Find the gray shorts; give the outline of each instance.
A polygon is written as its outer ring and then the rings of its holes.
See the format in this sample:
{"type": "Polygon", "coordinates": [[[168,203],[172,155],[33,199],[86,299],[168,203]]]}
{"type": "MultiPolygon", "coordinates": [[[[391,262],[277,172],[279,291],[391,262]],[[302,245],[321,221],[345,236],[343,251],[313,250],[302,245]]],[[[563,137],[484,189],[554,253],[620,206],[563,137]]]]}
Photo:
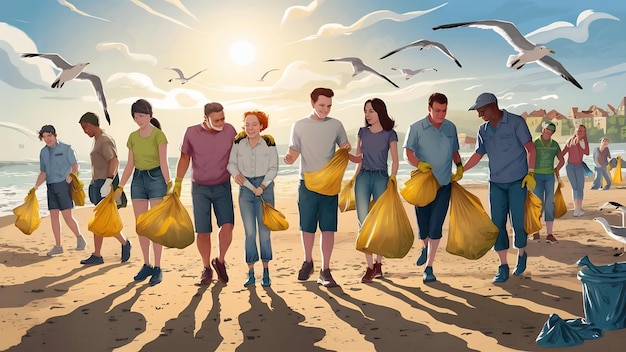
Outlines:
{"type": "Polygon", "coordinates": [[[228,224],[234,224],[234,210],[231,185],[230,181],[214,186],[205,186],[192,182],[192,200],[194,217],[195,229],[197,233],[212,233],[212,228],[211,209],[213,208],[217,222],[218,227],[228,224]]]}
{"type": "Polygon", "coordinates": [[[74,204],[71,195],[71,184],[64,181],[56,183],[47,184],[47,200],[49,210],[63,210],[70,209],[74,208],[74,204]]]}

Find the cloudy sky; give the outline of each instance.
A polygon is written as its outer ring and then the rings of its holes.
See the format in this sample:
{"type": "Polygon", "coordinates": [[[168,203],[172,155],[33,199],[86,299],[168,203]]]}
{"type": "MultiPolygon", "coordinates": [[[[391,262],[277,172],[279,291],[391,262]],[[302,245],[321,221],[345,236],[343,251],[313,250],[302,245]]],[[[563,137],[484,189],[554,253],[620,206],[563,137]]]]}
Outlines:
{"type": "Polygon", "coordinates": [[[411,122],[425,115],[428,95],[436,90],[450,97],[448,118],[453,121],[480,120],[466,110],[482,91],[494,92],[508,110],[519,113],[539,108],[556,109],[566,114],[573,105],[583,109],[595,104],[606,109],[607,103],[616,106],[626,94],[626,9],[620,1],[608,0],[515,0],[383,1],[379,0],[297,1],[116,0],[112,1],[70,0],[5,0],[0,3],[0,122],[5,148],[0,149],[0,160],[36,159],[43,143],[32,138],[32,132],[49,123],[56,126],[59,138],[75,146],[80,158],[87,161],[91,142],[76,122],[86,110],[104,114],[90,81],[71,80],[60,89],[49,88],[58,73],[50,61],[40,58],[21,58],[21,53],[56,53],[72,64],[90,62],[85,71],[100,76],[113,123],[105,129],[117,139],[123,160],[126,156],[125,142],[129,133],[137,128],[130,116],[130,104],[140,97],[150,100],[170,142],[169,156],[177,156],[185,127],[202,121],[202,105],[213,100],[225,104],[227,120],[239,129],[244,111],[251,109],[263,109],[271,117],[269,132],[275,136],[279,144],[287,144],[291,124],[311,111],[308,95],[315,86],[331,87],[336,93],[331,115],[342,120],[349,132],[363,124],[362,102],[375,96],[385,100],[399,130],[404,132],[411,122]],[[494,19],[513,22],[527,39],[557,51],[553,55],[582,86],[582,91],[566,80],[532,62],[517,71],[506,66],[508,56],[517,52],[494,30],[466,27],[432,30],[441,24],[494,19]],[[462,65],[462,69],[437,49],[408,48],[381,60],[383,55],[422,38],[444,44],[462,65]],[[400,87],[366,71],[353,77],[351,63],[324,60],[355,56],[400,87]],[[407,69],[434,68],[406,80],[400,72],[391,67],[407,69]],[[171,78],[179,77],[170,67],[180,68],[186,77],[204,70],[185,84],[171,78]]]}

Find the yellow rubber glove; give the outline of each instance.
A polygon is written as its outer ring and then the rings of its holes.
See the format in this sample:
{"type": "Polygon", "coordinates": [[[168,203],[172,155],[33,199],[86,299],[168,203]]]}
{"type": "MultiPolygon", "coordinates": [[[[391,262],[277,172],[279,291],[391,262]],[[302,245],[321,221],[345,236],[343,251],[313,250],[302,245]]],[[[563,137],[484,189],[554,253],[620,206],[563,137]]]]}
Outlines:
{"type": "Polygon", "coordinates": [[[536,185],[536,182],[534,178],[534,172],[529,172],[523,179],[521,184],[522,188],[526,187],[529,191],[533,191],[536,185]]]}
{"type": "Polygon", "coordinates": [[[610,164],[607,164],[607,171],[611,171],[612,169],[612,168],[610,164]]]}
{"type": "Polygon", "coordinates": [[[397,186],[397,180],[395,175],[390,175],[389,177],[389,181],[393,181],[395,185],[396,184],[397,186]]]}
{"type": "Polygon", "coordinates": [[[417,168],[421,173],[431,172],[432,168],[432,165],[428,163],[423,161],[419,161],[417,168]]]}
{"type": "Polygon", "coordinates": [[[460,165],[456,167],[456,173],[455,173],[451,175],[451,182],[453,182],[461,180],[463,176],[464,169],[462,165],[460,165]]]}
{"type": "Polygon", "coordinates": [[[172,183],[171,179],[168,183],[167,181],[166,188],[166,194],[169,193],[170,193],[170,189],[172,188],[172,183]]]}
{"type": "Polygon", "coordinates": [[[177,177],[176,176],[173,191],[173,193],[178,194],[176,195],[180,196],[181,192],[183,178],[177,177]]]}

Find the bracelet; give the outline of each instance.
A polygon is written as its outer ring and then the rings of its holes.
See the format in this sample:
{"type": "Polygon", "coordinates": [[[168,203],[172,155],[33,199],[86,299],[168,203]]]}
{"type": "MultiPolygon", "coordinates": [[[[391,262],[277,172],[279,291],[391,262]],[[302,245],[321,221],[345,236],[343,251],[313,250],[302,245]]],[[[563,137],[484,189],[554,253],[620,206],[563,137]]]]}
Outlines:
{"type": "Polygon", "coordinates": [[[457,167],[461,167],[463,165],[461,161],[460,162],[456,162],[455,164],[457,167]]]}
{"type": "Polygon", "coordinates": [[[264,191],[266,188],[267,187],[263,184],[261,184],[260,186],[264,191]]]}

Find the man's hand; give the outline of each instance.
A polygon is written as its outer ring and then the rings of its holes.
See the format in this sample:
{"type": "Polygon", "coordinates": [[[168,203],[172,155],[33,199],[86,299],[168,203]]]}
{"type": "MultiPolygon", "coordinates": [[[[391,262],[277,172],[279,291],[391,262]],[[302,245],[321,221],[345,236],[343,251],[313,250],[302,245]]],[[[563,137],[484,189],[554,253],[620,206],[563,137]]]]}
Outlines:
{"type": "Polygon", "coordinates": [[[167,194],[172,187],[172,182],[171,180],[167,182],[166,185],[166,192],[167,194]]]}
{"type": "Polygon", "coordinates": [[[287,164],[292,164],[294,163],[294,159],[292,155],[288,153],[286,154],[285,154],[284,158],[284,162],[287,164]]]}
{"type": "Polygon", "coordinates": [[[246,179],[241,173],[237,173],[234,177],[234,181],[240,186],[241,186],[245,183],[246,179]]]}
{"type": "Polygon", "coordinates": [[[177,196],[180,196],[182,187],[182,183],[183,179],[180,177],[176,177],[175,180],[173,191],[174,194],[175,192],[177,196]]]}
{"type": "Polygon", "coordinates": [[[110,192],[113,179],[111,178],[107,178],[102,186],[100,190],[100,194],[102,198],[106,197],[110,192]]]}
{"type": "Polygon", "coordinates": [[[526,187],[529,191],[533,191],[536,185],[536,182],[534,178],[534,172],[529,172],[523,179],[521,184],[522,188],[526,187]]]}
{"type": "Polygon", "coordinates": [[[420,161],[417,166],[417,168],[421,173],[431,172],[432,168],[432,165],[426,162],[422,161],[420,161]]]}
{"type": "Polygon", "coordinates": [[[612,168],[610,164],[607,164],[607,171],[611,171],[612,169],[612,168]]]}
{"type": "Polygon", "coordinates": [[[554,168],[554,173],[557,178],[558,178],[560,177],[559,170],[556,168],[554,168]]]}
{"type": "Polygon", "coordinates": [[[462,165],[458,165],[456,168],[456,173],[452,174],[451,177],[451,182],[455,182],[461,180],[463,176],[464,169],[462,165]]]}
{"type": "Polygon", "coordinates": [[[559,185],[561,188],[564,187],[564,184],[560,177],[561,176],[557,176],[557,181],[559,185]]]}

